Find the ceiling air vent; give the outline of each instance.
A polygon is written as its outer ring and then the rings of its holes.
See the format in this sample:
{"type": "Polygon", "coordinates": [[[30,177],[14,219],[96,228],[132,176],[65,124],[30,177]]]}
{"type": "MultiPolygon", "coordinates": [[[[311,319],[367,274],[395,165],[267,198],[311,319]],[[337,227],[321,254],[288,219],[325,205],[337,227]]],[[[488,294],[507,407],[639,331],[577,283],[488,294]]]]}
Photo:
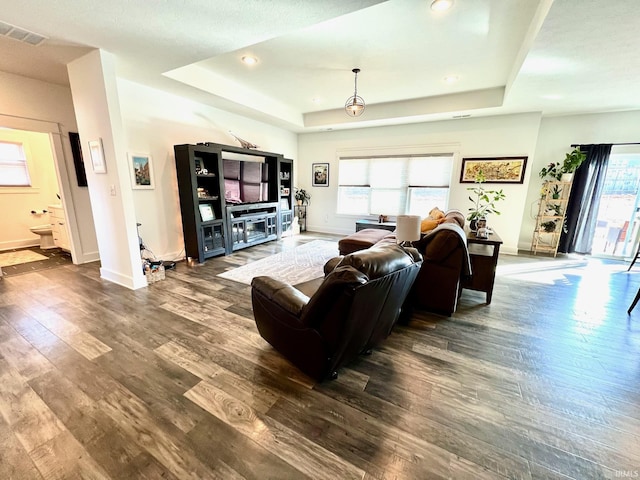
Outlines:
{"type": "Polygon", "coordinates": [[[32,45],[37,46],[43,42],[48,38],[43,36],[9,24],[4,22],[0,22],[0,35],[32,45]]]}

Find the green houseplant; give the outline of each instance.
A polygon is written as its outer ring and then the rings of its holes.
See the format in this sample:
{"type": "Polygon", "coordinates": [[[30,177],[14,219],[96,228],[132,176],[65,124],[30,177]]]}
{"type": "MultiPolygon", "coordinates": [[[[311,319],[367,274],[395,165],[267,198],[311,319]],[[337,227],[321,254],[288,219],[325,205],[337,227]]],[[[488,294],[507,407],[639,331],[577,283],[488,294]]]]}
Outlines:
{"type": "Polygon", "coordinates": [[[540,224],[540,225],[544,231],[545,232],[550,233],[555,231],[556,227],[556,222],[554,221],[547,221],[540,224]]]}
{"type": "Polygon", "coordinates": [[[550,177],[558,181],[560,181],[565,174],[572,174],[583,163],[586,158],[586,154],[582,152],[576,147],[574,150],[566,154],[565,158],[562,163],[558,162],[550,162],[547,166],[543,167],[539,173],[540,178],[543,179],[550,177]]]}
{"type": "Polygon", "coordinates": [[[304,189],[298,188],[296,186],[294,196],[295,199],[300,205],[309,203],[311,197],[309,193],[304,189]]]}
{"type": "Polygon", "coordinates": [[[475,225],[480,218],[484,218],[490,214],[500,215],[501,214],[496,208],[495,203],[506,198],[502,189],[498,190],[486,190],[483,185],[487,178],[481,169],[475,177],[475,187],[466,188],[473,194],[468,197],[473,206],[469,208],[469,214],[467,218],[470,222],[470,228],[474,230],[475,225]]]}

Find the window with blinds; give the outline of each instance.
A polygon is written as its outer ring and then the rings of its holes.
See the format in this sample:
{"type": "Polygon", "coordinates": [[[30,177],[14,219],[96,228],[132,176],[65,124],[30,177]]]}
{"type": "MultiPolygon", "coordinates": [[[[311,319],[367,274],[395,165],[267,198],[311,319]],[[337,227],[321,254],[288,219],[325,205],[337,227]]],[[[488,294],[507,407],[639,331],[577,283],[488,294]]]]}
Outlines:
{"type": "Polygon", "coordinates": [[[453,156],[450,154],[436,155],[386,156],[364,157],[343,157],[339,159],[338,192],[338,214],[359,215],[388,215],[411,214],[425,216],[434,206],[447,210],[453,156]]]}
{"type": "Polygon", "coordinates": [[[31,186],[31,183],[24,149],[22,143],[6,142],[0,141],[0,186],[8,187],[21,186],[31,186]]]}

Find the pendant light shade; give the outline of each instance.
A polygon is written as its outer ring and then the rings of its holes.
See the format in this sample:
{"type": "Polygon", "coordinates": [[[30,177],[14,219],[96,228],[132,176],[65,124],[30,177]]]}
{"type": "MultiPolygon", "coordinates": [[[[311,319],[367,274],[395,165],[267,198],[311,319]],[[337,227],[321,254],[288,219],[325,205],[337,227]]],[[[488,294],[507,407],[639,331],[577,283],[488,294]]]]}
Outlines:
{"type": "Polygon", "coordinates": [[[360,68],[355,68],[351,71],[355,74],[354,87],[354,95],[348,98],[345,104],[345,110],[348,115],[353,117],[360,116],[364,112],[365,108],[365,102],[361,97],[357,95],[357,76],[360,71],[360,68]]]}

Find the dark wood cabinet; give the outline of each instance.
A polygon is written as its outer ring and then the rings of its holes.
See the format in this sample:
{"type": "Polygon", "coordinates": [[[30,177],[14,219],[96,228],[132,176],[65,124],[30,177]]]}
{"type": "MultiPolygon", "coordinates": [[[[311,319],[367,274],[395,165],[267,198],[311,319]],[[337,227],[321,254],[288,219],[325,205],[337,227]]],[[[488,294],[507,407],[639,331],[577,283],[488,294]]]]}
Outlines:
{"type": "Polygon", "coordinates": [[[229,252],[248,247],[278,238],[278,204],[274,202],[272,203],[266,203],[246,204],[227,207],[228,243],[229,252]]]}
{"type": "Polygon", "coordinates": [[[285,235],[290,234],[292,229],[293,207],[293,196],[294,192],[293,181],[293,160],[289,159],[281,159],[279,163],[278,173],[279,185],[280,228],[280,234],[285,235]]]}
{"type": "Polygon", "coordinates": [[[179,195],[182,218],[185,247],[185,253],[188,259],[197,260],[200,264],[207,258],[225,253],[225,233],[224,208],[221,194],[224,190],[224,183],[220,174],[222,170],[221,158],[218,151],[212,148],[198,145],[176,145],[174,149],[179,189],[179,195]]]}
{"type": "Polygon", "coordinates": [[[487,238],[477,238],[475,232],[467,231],[467,243],[469,247],[469,254],[471,262],[472,275],[470,280],[463,284],[463,288],[484,292],[486,293],[486,303],[491,304],[500,247],[503,243],[501,238],[495,232],[487,238]],[[477,250],[473,246],[479,247],[477,250]]]}
{"type": "Polygon", "coordinates": [[[186,257],[202,263],[212,256],[228,254],[238,249],[279,238],[285,229],[291,230],[293,187],[293,161],[278,154],[213,143],[174,145],[186,257]]]}

